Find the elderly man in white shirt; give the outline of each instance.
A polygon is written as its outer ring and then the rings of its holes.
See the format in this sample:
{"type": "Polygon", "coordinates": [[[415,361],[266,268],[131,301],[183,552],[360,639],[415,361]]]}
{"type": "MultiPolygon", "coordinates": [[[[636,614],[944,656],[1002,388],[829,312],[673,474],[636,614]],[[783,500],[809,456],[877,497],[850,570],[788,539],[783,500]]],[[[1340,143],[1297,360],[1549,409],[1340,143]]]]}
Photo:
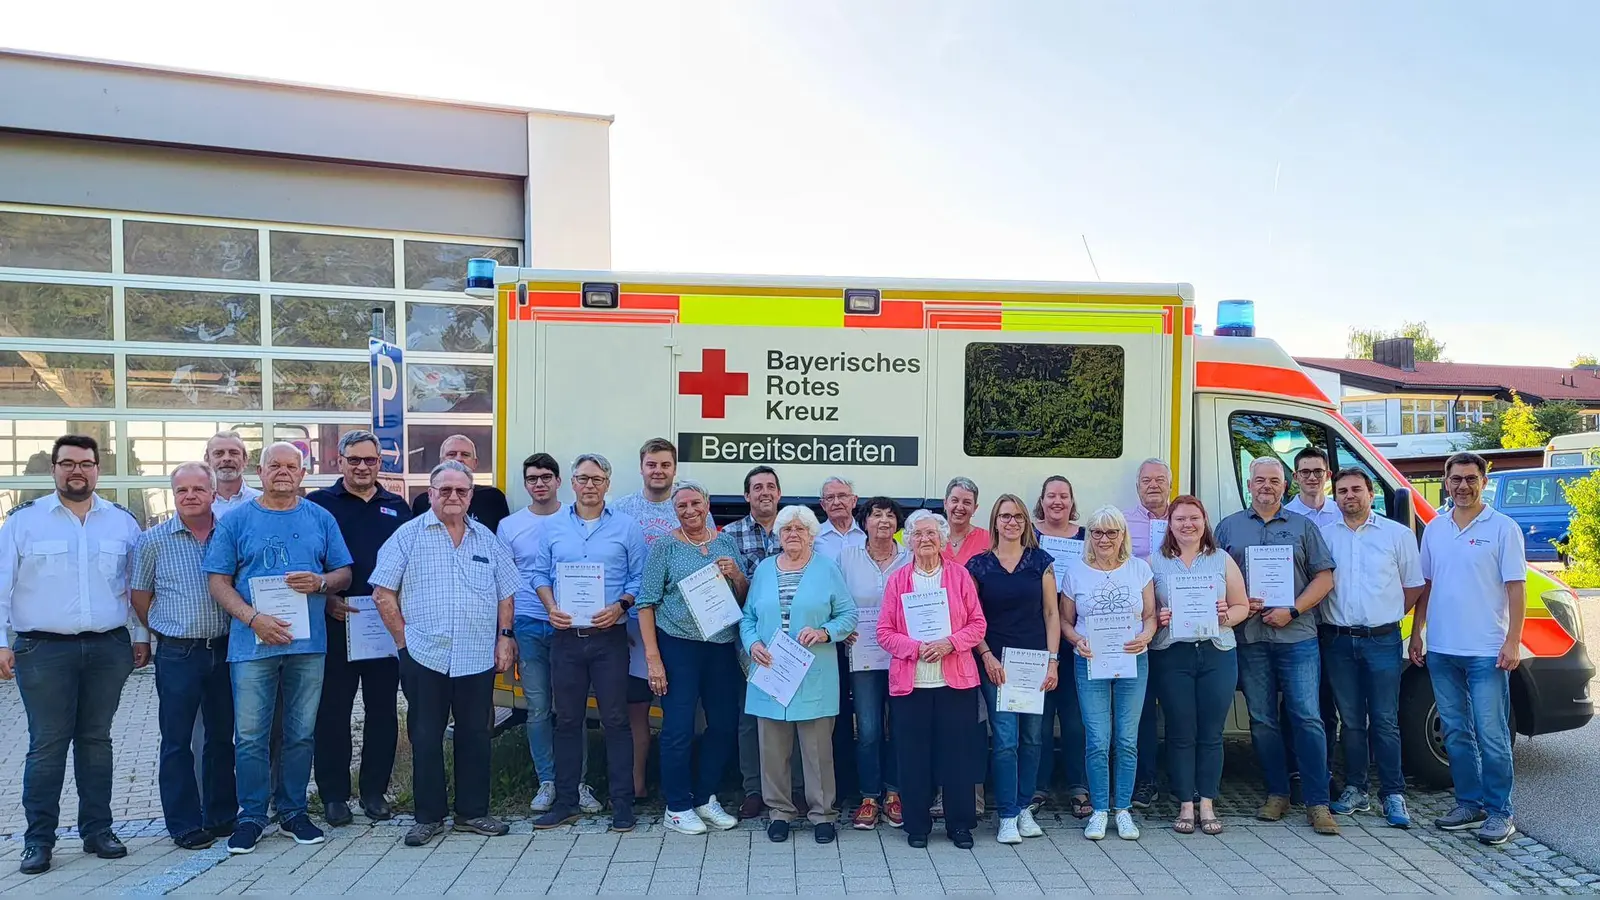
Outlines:
{"type": "Polygon", "coordinates": [[[830,477],[821,485],[820,502],[827,519],[822,525],[814,542],[814,551],[837,564],[844,549],[864,547],[868,537],[856,519],[855,514],[858,499],[851,481],[838,474],[830,477]]]}
{"type": "Polygon", "coordinates": [[[51,867],[69,744],[73,750],[79,809],[76,823],[85,851],[106,860],[124,857],[128,851],[112,831],[113,750],[111,728],[123,686],[132,669],[149,662],[149,635],[130,605],[130,558],[141,530],[128,510],[95,494],[99,471],[99,446],[91,436],[66,435],[56,439],[50,453],[56,492],[13,508],[0,530],[0,679],[16,679],[27,718],[29,745],[21,786],[26,828],[19,872],[39,875],[51,867]]]}
{"type": "Polygon", "coordinates": [[[1349,815],[1372,808],[1369,797],[1369,743],[1376,764],[1385,819],[1391,827],[1408,828],[1411,822],[1405,800],[1398,715],[1399,693],[1403,669],[1401,620],[1416,603],[1424,586],[1417,539],[1409,528],[1373,513],[1373,482],[1364,470],[1346,467],[1337,474],[1334,487],[1341,519],[1320,529],[1335,561],[1333,590],[1321,605],[1320,639],[1324,673],[1330,683],[1342,724],[1341,736],[1346,768],[1346,789],[1329,807],[1335,813],[1349,815]]]}

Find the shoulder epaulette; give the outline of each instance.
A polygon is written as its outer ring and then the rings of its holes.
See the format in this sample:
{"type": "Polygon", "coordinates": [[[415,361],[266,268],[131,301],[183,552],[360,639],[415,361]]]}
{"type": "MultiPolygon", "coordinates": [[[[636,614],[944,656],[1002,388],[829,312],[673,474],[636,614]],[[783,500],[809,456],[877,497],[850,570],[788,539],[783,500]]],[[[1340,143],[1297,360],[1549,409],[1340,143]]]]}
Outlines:
{"type": "Polygon", "coordinates": [[[128,508],[124,506],[119,503],[112,501],[111,505],[120,510],[132,516],[133,516],[132,512],[128,508]]]}
{"type": "Polygon", "coordinates": [[[32,506],[37,502],[37,498],[33,500],[29,500],[12,507],[9,514],[13,514],[20,511],[27,509],[32,506]]]}

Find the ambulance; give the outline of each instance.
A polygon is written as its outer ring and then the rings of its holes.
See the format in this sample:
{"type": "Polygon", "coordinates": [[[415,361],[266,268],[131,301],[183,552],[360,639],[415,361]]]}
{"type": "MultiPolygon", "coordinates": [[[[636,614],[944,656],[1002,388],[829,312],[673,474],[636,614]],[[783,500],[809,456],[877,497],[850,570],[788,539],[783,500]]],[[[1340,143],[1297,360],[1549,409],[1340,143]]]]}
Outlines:
{"type": "MultiPolygon", "coordinates": [[[[514,505],[529,501],[520,484],[521,459],[542,450],[565,462],[590,451],[612,460],[614,496],[638,490],[637,448],[650,437],[667,436],[679,448],[679,475],[706,485],[721,523],[744,514],[743,476],[758,464],[777,470],[786,503],[817,504],[822,482],[834,474],[850,478],[859,496],[890,495],[910,508],[939,509],[948,479],[966,475],[981,487],[979,523],[988,524],[987,502],[1007,491],[1032,500],[1047,475],[1064,474],[1074,485],[1080,516],[1105,503],[1132,506],[1137,466],[1152,456],[1170,462],[1175,492],[1199,495],[1216,521],[1245,507],[1247,467],[1261,455],[1288,462],[1311,444],[1328,451],[1333,467],[1359,466],[1374,478],[1378,511],[1419,531],[1435,513],[1275,342],[1254,337],[1250,323],[1229,323],[1226,336],[1196,335],[1193,290],[1188,284],[1069,283],[651,274],[529,269],[473,260],[466,293],[497,302],[499,313],[496,478],[514,505]]],[[[1530,569],[1523,663],[1511,681],[1516,732],[1531,735],[1580,727],[1592,718],[1591,677],[1576,594],[1547,576],[1530,569]]],[[[1427,784],[1448,784],[1449,772],[1429,678],[1413,669],[1403,682],[1401,715],[1408,771],[1427,784]]],[[[1247,733],[1248,721],[1239,702],[1230,728],[1247,733]]]]}

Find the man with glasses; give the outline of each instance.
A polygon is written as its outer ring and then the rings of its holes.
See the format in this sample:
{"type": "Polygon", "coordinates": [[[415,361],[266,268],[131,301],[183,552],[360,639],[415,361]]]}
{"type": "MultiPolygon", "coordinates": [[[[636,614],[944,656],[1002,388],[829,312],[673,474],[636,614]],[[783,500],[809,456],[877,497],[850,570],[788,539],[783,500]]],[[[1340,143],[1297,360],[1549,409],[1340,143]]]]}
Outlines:
{"type": "Polygon", "coordinates": [[[236,780],[241,814],[227,847],[231,855],[252,853],[269,824],[268,801],[273,798],[283,832],[301,844],[321,844],[326,837],[307,815],[307,789],[312,767],[315,719],[320,700],[327,643],[326,598],[350,587],[352,559],[333,516],[320,506],[304,501],[299,492],[305,473],[301,449],[281,441],[264,449],[260,463],[263,495],[221,518],[203,559],[212,598],[233,618],[228,651],[234,697],[236,780]],[[271,775],[270,732],[281,692],[284,710],[280,781],[275,787],[271,775]],[[258,594],[270,610],[257,609],[258,594]]]}
{"type": "Polygon", "coordinates": [[[1293,459],[1294,477],[1298,490],[1297,495],[1283,506],[1284,510],[1304,516],[1320,529],[1341,522],[1342,515],[1337,504],[1329,502],[1328,481],[1331,471],[1328,453],[1317,446],[1307,446],[1299,451],[1293,459]]]}
{"type": "MultiPolygon", "coordinates": [[[[501,521],[510,514],[507,498],[501,490],[491,485],[475,485],[471,505],[468,510],[469,516],[485,525],[492,534],[497,532],[501,521]]],[[[464,434],[456,434],[446,438],[440,445],[440,460],[460,462],[469,472],[477,472],[478,456],[474,442],[464,434]]],[[[429,495],[425,492],[416,497],[412,503],[412,517],[420,517],[430,509],[429,495]]]]}
{"type": "Polygon", "coordinates": [[[1428,669],[1444,731],[1455,791],[1455,809],[1434,822],[1443,831],[1478,829],[1478,841],[1498,846],[1517,833],[1512,814],[1513,764],[1508,676],[1520,663],[1526,594],[1523,534],[1515,522],[1482,502],[1488,463],[1479,455],[1460,451],[1446,461],[1444,482],[1454,508],[1427,524],[1421,545],[1421,569],[1427,585],[1415,609],[1409,652],[1412,662],[1428,669]]]}
{"type": "Polygon", "coordinates": [[[368,430],[346,432],[339,441],[341,478],[332,486],[311,492],[306,499],[331,513],[352,559],[351,582],[341,596],[329,594],[326,606],[327,651],[315,733],[314,770],[326,821],[335,828],[352,823],[351,800],[352,713],[358,687],[364,699],[359,794],[361,809],[370,821],[386,821],[394,816],[385,795],[390,784],[398,738],[399,661],[394,657],[356,660],[348,659],[348,616],[377,616],[377,610],[364,602],[364,611],[356,612],[346,598],[371,599],[373,592],[369,580],[381,547],[412,515],[404,498],[382,487],[378,481],[381,464],[378,438],[368,430]]]}
{"type": "MultiPolygon", "coordinates": [[[[830,477],[821,485],[820,500],[826,519],[814,541],[814,551],[837,564],[844,549],[865,547],[867,535],[854,516],[858,499],[851,481],[838,474],[830,477]]],[[[839,721],[848,721],[848,716],[841,710],[839,721]]]]}
{"type": "Polygon", "coordinates": [[[113,750],[111,728],[125,681],[133,669],[147,664],[150,637],[130,605],[130,558],[140,527],[128,510],[97,495],[99,448],[92,436],[66,435],[55,440],[50,453],[55,492],[12,508],[0,531],[0,680],[16,679],[27,719],[28,747],[21,788],[26,827],[19,871],[27,876],[46,872],[51,867],[69,744],[73,752],[78,800],[77,828],[85,851],[106,860],[124,857],[128,852],[112,830],[113,750]]]}
{"type": "Polygon", "coordinates": [[[213,513],[219,518],[226,513],[242,506],[261,495],[261,491],[245,483],[244,477],[249,461],[248,449],[238,431],[226,430],[217,433],[207,441],[204,461],[210,465],[216,475],[217,487],[213,500],[213,513]]]}

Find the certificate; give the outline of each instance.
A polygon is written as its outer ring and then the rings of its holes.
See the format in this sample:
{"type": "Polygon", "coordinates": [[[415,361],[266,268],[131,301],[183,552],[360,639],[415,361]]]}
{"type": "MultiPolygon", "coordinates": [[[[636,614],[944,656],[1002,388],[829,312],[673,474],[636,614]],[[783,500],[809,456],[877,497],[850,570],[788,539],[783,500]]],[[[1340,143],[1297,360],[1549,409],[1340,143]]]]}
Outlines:
{"type": "Polygon", "coordinates": [[[942,588],[930,591],[910,592],[901,596],[908,637],[923,643],[933,642],[950,636],[952,632],[949,614],[949,605],[946,591],[942,588]]]}
{"type": "Polygon", "coordinates": [[[1127,652],[1123,646],[1137,635],[1138,621],[1128,614],[1115,613],[1090,616],[1084,619],[1080,631],[1089,639],[1092,656],[1088,661],[1088,675],[1091,680],[1100,680],[1137,677],[1137,663],[1136,656],[1127,652]]]}
{"type": "Polygon", "coordinates": [[[1067,564],[1072,560],[1082,560],[1084,542],[1080,539],[1072,539],[1046,535],[1040,535],[1040,546],[1053,557],[1054,562],[1053,567],[1058,593],[1068,593],[1067,576],[1067,564]]]}
{"type": "Polygon", "coordinates": [[[732,591],[716,564],[711,562],[680,580],[678,587],[703,637],[709,637],[741,620],[742,612],[732,591]]]}
{"type": "MultiPolygon", "coordinates": [[[[284,576],[260,576],[249,579],[252,606],[261,614],[269,615],[288,623],[292,640],[307,640],[311,638],[311,626],[307,596],[289,587],[284,576]]],[[[257,634],[256,643],[264,643],[257,634]]]]}
{"type": "Polygon", "coordinates": [[[379,614],[373,596],[351,596],[343,599],[351,609],[347,617],[347,660],[356,661],[398,656],[393,637],[379,614]]]}
{"type": "Polygon", "coordinates": [[[849,671],[885,671],[889,669],[890,655],[878,642],[877,629],[880,607],[873,606],[858,608],[858,621],[855,639],[849,649],[849,671]]]}
{"type": "Polygon", "coordinates": [[[769,666],[753,665],[750,682],[786,708],[791,701],[816,657],[814,653],[801,645],[784,631],[779,630],[766,646],[773,662],[769,666]]]}
{"type": "Polygon", "coordinates": [[[1168,599],[1171,611],[1170,634],[1174,639],[1215,638],[1221,633],[1216,607],[1217,593],[1216,575],[1206,574],[1182,574],[1171,577],[1168,593],[1168,599]]]}
{"type": "Polygon", "coordinates": [[[1148,555],[1154,556],[1160,553],[1160,547],[1168,531],[1169,523],[1164,519],[1153,519],[1149,522],[1148,539],[1148,555]]]}
{"type": "Polygon", "coordinates": [[[1294,578],[1294,549],[1292,545],[1258,545],[1247,548],[1248,597],[1262,600],[1267,608],[1293,607],[1295,599],[1294,578]]]}
{"type": "Polygon", "coordinates": [[[604,569],[601,563],[559,563],[557,567],[555,592],[557,607],[572,616],[572,627],[590,627],[594,616],[606,607],[604,569]]]}
{"type": "Polygon", "coordinates": [[[1048,673],[1049,654],[1047,650],[1032,650],[1007,647],[1003,651],[1002,663],[1005,673],[1005,683],[998,688],[996,705],[999,711],[1018,713],[1042,714],[1045,694],[1041,688],[1048,673]]]}

